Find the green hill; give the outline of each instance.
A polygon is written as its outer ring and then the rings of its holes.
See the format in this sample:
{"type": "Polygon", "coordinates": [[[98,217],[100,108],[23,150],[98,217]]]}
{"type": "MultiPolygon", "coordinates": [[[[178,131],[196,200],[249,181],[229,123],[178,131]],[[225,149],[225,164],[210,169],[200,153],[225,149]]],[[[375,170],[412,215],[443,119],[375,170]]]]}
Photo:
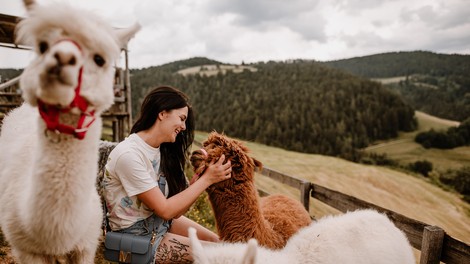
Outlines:
{"type": "MultiPolygon", "coordinates": [[[[167,84],[178,87],[188,94],[197,113],[196,128],[206,131],[224,131],[232,136],[297,151],[345,157],[352,160],[358,159],[357,149],[364,147],[376,140],[396,137],[399,131],[410,131],[414,129],[413,109],[402,101],[400,97],[384,88],[381,84],[337,70],[329,68],[312,61],[296,61],[292,63],[274,62],[250,64],[250,68],[238,73],[229,70],[224,73],[209,76],[202,74],[178,74],[176,69],[181,70],[181,65],[197,64],[193,60],[176,62],[164,66],[132,71],[133,97],[133,105],[136,109],[150,87],[167,84]]],[[[208,62],[200,57],[195,60],[206,66],[208,62]]]]}
{"type": "Polygon", "coordinates": [[[461,55],[455,54],[449,55],[420,51],[412,52],[398,52],[379,54],[342,60],[323,62],[327,66],[349,72],[355,75],[374,79],[382,82],[389,88],[402,96],[404,100],[416,109],[441,118],[463,121],[470,116],[470,55],[461,55]]]}
{"type": "Polygon", "coordinates": [[[395,139],[383,141],[379,141],[365,149],[366,152],[373,153],[386,154],[388,158],[392,159],[403,165],[409,164],[421,160],[427,160],[433,163],[435,169],[441,173],[447,170],[455,170],[463,168],[465,166],[470,167],[470,146],[456,148],[448,150],[438,149],[426,149],[414,141],[415,135],[421,131],[426,131],[430,129],[441,130],[445,130],[453,126],[458,126],[457,122],[441,119],[431,116],[421,112],[417,112],[416,114],[418,121],[418,130],[413,132],[406,133],[402,133],[395,139]]]}
{"type": "Polygon", "coordinates": [[[441,54],[425,51],[414,51],[410,52],[394,52],[370,55],[361,57],[323,62],[327,66],[347,71],[359,76],[371,78],[386,78],[416,74],[421,74],[439,76],[466,76],[470,71],[470,55],[450,54],[452,55],[441,54]]]}

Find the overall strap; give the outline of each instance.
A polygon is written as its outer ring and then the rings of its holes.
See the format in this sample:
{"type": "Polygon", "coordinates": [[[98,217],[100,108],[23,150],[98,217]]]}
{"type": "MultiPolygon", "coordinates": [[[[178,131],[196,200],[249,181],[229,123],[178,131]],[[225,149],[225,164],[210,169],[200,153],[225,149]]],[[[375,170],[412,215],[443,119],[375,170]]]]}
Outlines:
{"type": "MultiPolygon", "coordinates": [[[[159,187],[163,195],[165,196],[165,187],[167,183],[166,181],[166,177],[162,175],[160,175],[158,182],[159,187]]],[[[153,232],[155,232],[157,226],[159,226],[163,221],[164,220],[159,217],[157,217],[158,221],[154,220],[153,223],[153,232]]]]}
{"type": "Polygon", "coordinates": [[[162,175],[160,175],[158,183],[160,189],[163,194],[164,196],[165,194],[166,178],[166,177],[162,175]]]}

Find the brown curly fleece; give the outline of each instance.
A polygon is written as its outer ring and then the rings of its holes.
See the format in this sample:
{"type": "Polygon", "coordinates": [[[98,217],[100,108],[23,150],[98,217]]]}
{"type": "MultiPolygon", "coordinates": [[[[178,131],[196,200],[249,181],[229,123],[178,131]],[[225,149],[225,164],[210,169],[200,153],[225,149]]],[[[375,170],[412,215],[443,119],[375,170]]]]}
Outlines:
{"type": "Polygon", "coordinates": [[[232,175],[231,179],[214,184],[207,189],[214,214],[220,239],[229,242],[245,242],[255,237],[260,245],[273,249],[283,248],[289,238],[301,228],[311,224],[311,217],[300,202],[283,195],[272,195],[260,198],[254,183],[255,168],[262,169],[262,163],[247,155],[249,149],[238,141],[213,131],[203,143],[203,147],[207,154],[200,150],[193,151],[190,159],[195,173],[201,175],[206,167],[212,160],[216,160],[224,153],[226,160],[230,160],[232,165],[232,175]]]}

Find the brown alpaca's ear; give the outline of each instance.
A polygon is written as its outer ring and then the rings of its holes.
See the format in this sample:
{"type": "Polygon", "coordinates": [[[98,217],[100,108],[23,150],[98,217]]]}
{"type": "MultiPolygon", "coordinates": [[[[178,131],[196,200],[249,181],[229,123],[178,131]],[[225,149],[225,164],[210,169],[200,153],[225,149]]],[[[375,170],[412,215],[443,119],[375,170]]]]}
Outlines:
{"type": "Polygon", "coordinates": [[[255,167],[255,170],[260,171],[262,170],[263,166],[262,162],[254,158],[253,159],[255,167]]]}
{"type": "Polygon", "coordinates": [[[190,162],[193,168],[193,171],[196,173],[200,173],[204,170],[206,161],[205,162],[206,156],[201,150],[196,150],[194,151],[193,151],[190,158],[190,162]]]}

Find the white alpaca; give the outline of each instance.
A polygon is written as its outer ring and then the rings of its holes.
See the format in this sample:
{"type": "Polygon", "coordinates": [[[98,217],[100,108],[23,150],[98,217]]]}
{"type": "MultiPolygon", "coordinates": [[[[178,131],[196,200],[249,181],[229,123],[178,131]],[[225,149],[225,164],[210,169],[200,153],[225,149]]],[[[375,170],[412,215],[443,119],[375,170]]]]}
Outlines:
{"type": "Polygon", "coordinates": [[[256,240],[252,239],[247,243],[237,243],[233,244],[223,243],[203,247],[197,238],[195,229],[189,229],[194,264],[212,264],[235,263],[239,264],[258,263],[268,263],[275,264],[279,263],[320,264],[355,264],[359,263],[366,264],[415,264],[412,249],[405,235],[384,215],[372,210],[359,210],[339,216],[323,218],[302,229],[289,240],[285,248],[275,251],[258,246],[256,240]]]}
{"type": "Polygon", "coordinates": [[[32,0],[23,0],[30,16],[18,24],[17,36],[22,42],[35,48],[38,55],[24,71],[20,80],[20,86],[26,103],[11,112],[4,120],[0,137],[0,224],[6,239],[11,246],[13,255],[19,263],[54,263],[58,262],[83,263],[93,263],[100,235],[102,216],[100,200],[95,187],[99,142],[102,124],[100,114],[113,104],[113,89],[114,63],[119,58],[120,50],[140,28],[138,24],[128,29],[116,30],[91,13],[58,3],[48,6],[41,6],[32,0]]]}

